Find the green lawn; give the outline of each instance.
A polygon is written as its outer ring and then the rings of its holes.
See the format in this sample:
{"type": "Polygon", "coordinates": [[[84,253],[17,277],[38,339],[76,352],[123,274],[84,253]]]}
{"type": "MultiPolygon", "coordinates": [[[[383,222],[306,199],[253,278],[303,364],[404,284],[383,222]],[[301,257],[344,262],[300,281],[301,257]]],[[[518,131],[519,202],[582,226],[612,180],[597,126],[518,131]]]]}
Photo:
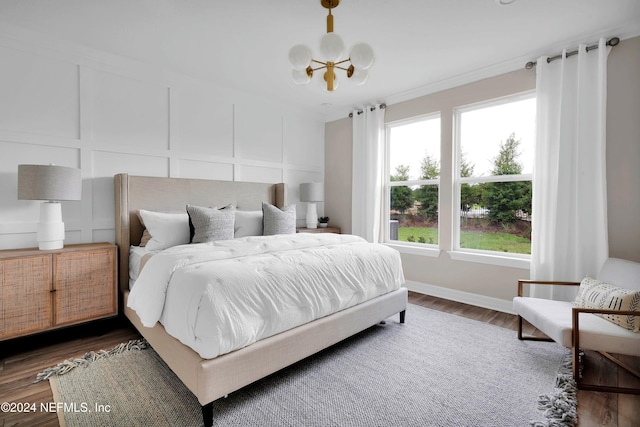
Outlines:
{"type": "MultiPolygon", "coordinates": [[[[463,248],[515,253],[526,254],[531,254],[531,243],[528,239],[507,233],[500,232],[461,231],[461,247],[463,248]]],[[[438,244],[438,239],[437,228],[419,227],[399,227],[399,241],[411,241],[412,237],[415,242],[438,244]]]]}
{"type": "Polygon", "coordinates": [[[437,228],[433,227],[399,227],[398,232],[399,233],[398,240],[403,241],[412,241],[421,243],[438,244],[438,232],[437,228]],[[424,241],[420,241],[420,237],[424,237],[424,241]]]}

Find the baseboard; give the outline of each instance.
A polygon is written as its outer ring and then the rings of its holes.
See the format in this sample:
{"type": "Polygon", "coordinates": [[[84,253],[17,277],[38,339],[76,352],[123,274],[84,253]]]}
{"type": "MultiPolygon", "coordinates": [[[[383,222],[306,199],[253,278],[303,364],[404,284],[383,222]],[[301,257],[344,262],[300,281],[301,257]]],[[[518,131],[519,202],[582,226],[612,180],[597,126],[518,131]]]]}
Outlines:
{"type": "Polygon", "coordinates": [[[413,281],[406,281],[405,286],[408,290],[420,293],[450,300],[480,307],[494,310],[510,314],[515,314],[512,309],[512,302],[508,300],[504,300],[452,289],[427,284],[413,281]]]}

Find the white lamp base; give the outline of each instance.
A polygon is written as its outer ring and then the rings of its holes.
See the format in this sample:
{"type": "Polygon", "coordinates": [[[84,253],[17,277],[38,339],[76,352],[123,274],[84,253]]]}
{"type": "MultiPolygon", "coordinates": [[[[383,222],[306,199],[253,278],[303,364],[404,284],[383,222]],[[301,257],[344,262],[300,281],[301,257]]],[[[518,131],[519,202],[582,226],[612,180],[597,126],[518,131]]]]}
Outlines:
{"type": "Polygon", "coordinates": [[[58,202],[43,202],[40,206],[40,217],[37,232],[37,238],[40,250],[46,250],[59,249],[63,248],[63,243],[65,236],[65,231],[64,224],[62,221],[61,204],[58,202]]]}
{"type": "Polygon", "coordinates": [[[317,214],[316,203],[312,202],[309,202],[308,204],[306,216],[306,227],[309,229],[313,229],[317,228],[317,214]]]}

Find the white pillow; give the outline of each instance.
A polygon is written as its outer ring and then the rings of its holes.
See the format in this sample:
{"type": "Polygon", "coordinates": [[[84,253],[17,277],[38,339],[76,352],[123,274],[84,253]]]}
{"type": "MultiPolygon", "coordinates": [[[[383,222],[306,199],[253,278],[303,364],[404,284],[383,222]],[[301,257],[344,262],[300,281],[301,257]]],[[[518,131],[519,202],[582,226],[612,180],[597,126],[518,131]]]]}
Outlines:
{"type": "Polygon", "coordinates": [[[263,236],[263,212],[259,210],[255,211],[247,211],[237,210],[235,214],[234,236],[237,238],[251,236],[263,236]]]}
{"type": "Polygon", "coordinates": [[[139,212],[140,217],[144,225],[149,232],[151,237],[145,247],[149,251],[165,249],[174,246],[184,244],[188,244],[190,239],[189,226],[189,215],[185,212],[177,212],[173,213],[150,211],[141,209],[139,212]]]}
{"type": "Polygon", "coordinates": [[[296,234],[296,205],[290,205],[286,206],[281,209],[268,203],[263,203],[263,235],[290,234],[296,234]]]}

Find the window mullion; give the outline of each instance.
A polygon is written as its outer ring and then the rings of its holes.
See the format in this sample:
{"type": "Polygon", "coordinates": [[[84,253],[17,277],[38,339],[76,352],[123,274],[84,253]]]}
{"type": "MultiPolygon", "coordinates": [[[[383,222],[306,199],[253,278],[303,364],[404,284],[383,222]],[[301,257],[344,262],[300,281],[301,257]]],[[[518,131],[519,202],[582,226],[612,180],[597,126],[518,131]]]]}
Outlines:
{"type": "Polygon", "coordinates": [[[458,175],[457,182],[460,184],[465,184],[463,183],[471,184],[491,182],[505,182],[528,181],[532,181],[532,174],[515,174],[513,175],[493,175],[489,176],[467,177],[459,177],[458,175]]]}
{"type": "Polygon", "coordinates": [[[390,187],[405,186],[411,186],[434,185],[439,185],[440,181],[439,179],[433,179],[429,180],[425,180],[407,181],[389,181],[388,184],[390,187]]]}

